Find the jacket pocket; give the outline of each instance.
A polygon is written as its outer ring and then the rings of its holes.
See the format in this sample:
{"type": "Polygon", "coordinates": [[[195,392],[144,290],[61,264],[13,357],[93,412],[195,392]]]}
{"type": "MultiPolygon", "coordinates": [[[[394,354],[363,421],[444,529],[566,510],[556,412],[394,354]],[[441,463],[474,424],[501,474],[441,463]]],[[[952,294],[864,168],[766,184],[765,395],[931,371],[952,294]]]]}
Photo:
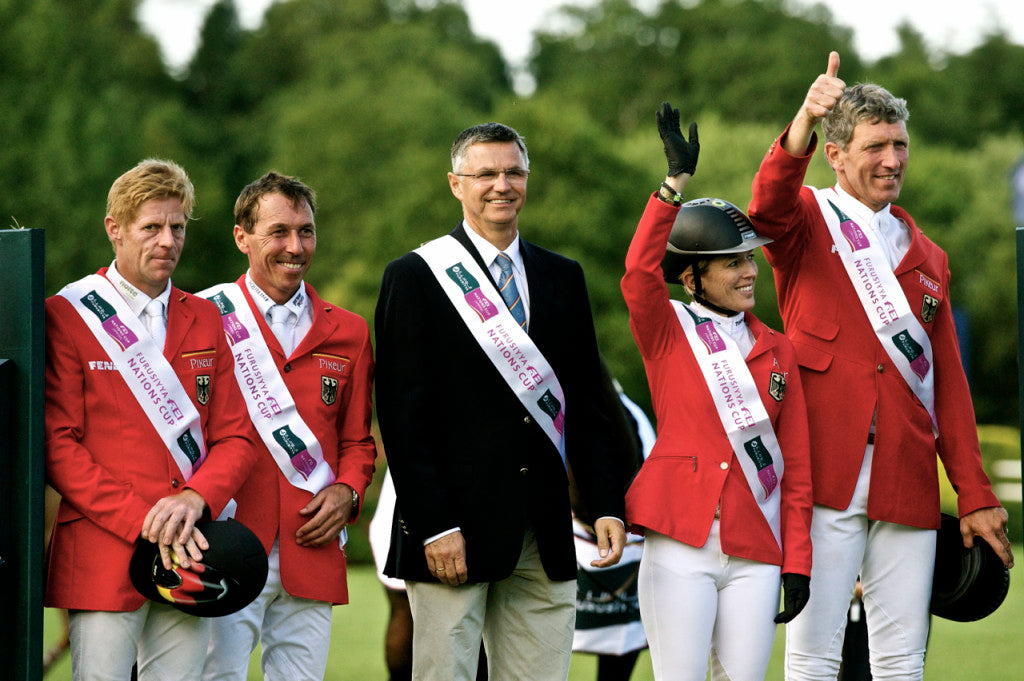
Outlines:
{"type": "Polygon", "coordinates": [[[809,315],[801,318],[798,323],[799,329],[788,334],[796,351],[798,364],[802,367],[813,371],[822,372],[826,371],[832,363],[833,354],[827,350],[838,335],[839,325],[836,321],[809,315]]]}

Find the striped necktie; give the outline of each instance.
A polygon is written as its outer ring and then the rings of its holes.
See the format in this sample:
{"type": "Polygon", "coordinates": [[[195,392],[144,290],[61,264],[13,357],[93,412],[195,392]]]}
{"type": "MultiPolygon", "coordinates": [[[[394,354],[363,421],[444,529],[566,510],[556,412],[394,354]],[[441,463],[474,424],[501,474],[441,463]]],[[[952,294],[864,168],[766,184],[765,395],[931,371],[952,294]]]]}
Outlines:
{"type": "Polygon", "coordinates": [[[499,290],[503,299],[516,321],[522,328],[526,329],[526,318],[524,305],[518,290],[512,270],[512,262],[509,256],[503,252],[499,252],[495,260],[501,271],[501,277],[499,283],[499,290]]]}

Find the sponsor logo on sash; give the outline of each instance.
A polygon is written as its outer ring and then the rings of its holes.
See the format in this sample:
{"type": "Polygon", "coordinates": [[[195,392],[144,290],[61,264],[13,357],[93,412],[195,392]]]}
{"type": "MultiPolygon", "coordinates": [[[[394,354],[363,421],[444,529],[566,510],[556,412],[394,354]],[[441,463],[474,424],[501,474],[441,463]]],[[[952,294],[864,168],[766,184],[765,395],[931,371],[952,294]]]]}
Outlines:
{"type": "Polygon", "coordinates": [[[80,299],[81,303],[98,317],[105,332],[124,350],[138,342],[138,337],[121,321],[113,307],[95,291],[91,291],[80,299]]]}
{"type": "Polygon", "coordinates": [[[924,355],[923,347],[906,331],[902,331],[891,338],[896,347],[907,359],[913,372],[918,376],[922,378],[927,374],[930,367],[930,363],[924,355]]]}
{"type": "Polygon", "coordinates": [[[199,445],[192,436],[191,432],[187,430],[176,440],[181,450],[193,465],[200,460],[202,453],[199,445]]]}
{"type": "Polygon", "coordinates": [[[321,376],[321,396],[322,400],[326,405],[330,406],[334,404],[337,398],[339,383],[336,378],[325,376],[321,376]]]}
{"type": "Polygon", "coordinates": [[[228,340],[232,346],[237,342],[248,339],[250,336],[247,329],[238,318],[234,305],[224,292],[218,292],[209,299],[217,305],[221,315],[223,327],[228,340]]]}
{"type": "Polygon", "coordinates": [[[770,496],[778,484],[778,480],[773,463],[772,457],[762,440],[760,435],[742,444],[746,452],[757,468],[757,476],[765,492],[766,496],[770,496]]]}
{"type": "Polygon", "coordinates": [[[829,204],[836,214],[840,222],[840,231],[850,245],[851,250],[856,251],[870,247],[870,241],[860,227],[833,204],[829,204]]]}
{"type": "Polygon", "coordinates": [[[771,397],[777,402],[781,402],[784,397],[786,389],[786,380],[785,375],[779,372],[771,372],[770,378],[770,382],[768,391],[771,397]]]}
{"type": "Polygon", "coordinates": [[[208,403],[210,396],[211,377],[208,375],[196,375],[196,391],[197,401],[204,406],[208,403]]]}
{"type": "Polygon", "coordinates": [[[480,289],[478,280],[464,268],[460,262],[444,270],[451,280],[461,287],[466,301],[477,313],[483,322],[498,314],[498,308],[486,296],[480,289]]]}
{"type": "Polygon", "coordinates": [[[923,297],[921,311],[921,318],[924,323],[929,323],[934,320],[939,302],[938,299],[930,295],[924,293],[923,297]]]}
{"type": "Polygon", "coordinates": [[[561,408],[561,404],[557,398],[552,394],[550,390],[546,390],[537,403],[540,408],[552,418],[555,428],[560,434],[564,433],[564,413],[561,408]]]}
{"type": "Polygon", "coordinates": [[[306,444],[294,434],[289,426],[286,425],[274,431],[273,436],[276,441],[288,454],[295,469],[307,478],[313,471],[317,464],[308,451],[306,444]]]}

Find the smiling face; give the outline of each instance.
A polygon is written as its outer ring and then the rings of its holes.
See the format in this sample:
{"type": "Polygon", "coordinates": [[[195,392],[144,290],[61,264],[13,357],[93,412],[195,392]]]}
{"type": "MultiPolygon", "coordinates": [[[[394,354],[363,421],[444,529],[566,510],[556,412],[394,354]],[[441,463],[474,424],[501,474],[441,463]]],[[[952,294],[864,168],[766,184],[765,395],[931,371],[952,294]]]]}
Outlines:
{"type": "Polygon", "coordinates": [[[119,224],[112,216],[105,217],[105,229],[114,248],[117,271],[130,283],[147,295],[154,298],[164,291],[181,255],[185,239],[185,228],[187,220],[180,198],[176,197],[146,200],[139,208],[135,216],[128,225],[119,224]]]}
{"type": "Polygon", "coordinates": [[[234,226],[234,235],[237,247],[248,256],[250,274],[254,282],[277,303],[282,304],[288,301],[299,288],[312,262],[316,247],[316,233],[312,210],[305,200],[300,200],[297,204],[281,193],[274,192],[261,196],[258,202],[257,217],[251,233],[247,232],[239,225],[234,226]]]}
{"type": "MultiPolygon", "coordinates": [[[[703,298],[718,307],[737,312],[750,311],[754,306],[754,284],[758,272],[758,268],[754,259],[753,251],[716,256],[711,259],[707,267],[700,275],[703,298]]],[[[688,291],[694,290],[694,279],[692,267],[686,269],[679,278],[688,291]]]]}
{"type": "Polygon", "coordinates": [[[518,215],[525,201],[527,186],[525,173],[510,180],[506,172],[498,172],[492,177],[475,177],[488,171],[527,170],[527,161],[515,142],[490,142],[474,144],[466,149],[462,161],[455,172],[448,173],[451,191],[462,204],[465,222],[469,227],[499,248],[503,248],[511,242],[517,233],[518,215]]]}
{"type": "Polygon", "coordinates": [[[853,134],[845,150],[831,142],[826,144],[825,152],[830,164],[835,171],[839,185],[848,193],[876,212],[898,199],[902,187],[909,154],[909,138],[904,121],[897,121],[892,123],[863,121],[854,126],[853,134]]]}

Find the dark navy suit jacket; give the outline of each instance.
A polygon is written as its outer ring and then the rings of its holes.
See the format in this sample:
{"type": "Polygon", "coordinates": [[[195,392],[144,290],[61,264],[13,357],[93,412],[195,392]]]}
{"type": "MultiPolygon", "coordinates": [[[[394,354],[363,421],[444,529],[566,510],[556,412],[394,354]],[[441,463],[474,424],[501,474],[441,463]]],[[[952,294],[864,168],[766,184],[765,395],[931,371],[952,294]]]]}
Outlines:
{"type": "MultiPolygon", "coordinates": [[[[434,581],[425,562],[423,539],[459,526],[466,543],[469,582],[498,581],[510,575],[520,555],[525,529],[534,530],[546,574],[553,580],[575,580],[577,569],[572,534],[567,474],[555,447],[498,373],[470,333],[424,261],[412,252],[390,263],[384,273],[375,318],[377,362],[376,402],[382,442],[398,495],[391,548],[384,572],[390,576],[417,581],[434,581]]],[[[593,516],[623,517],[624,484],[611,444],[612,421],[602,394],[600,361],[582,267],[576,262],[521,240],[521,251],[530,292],[529,335],[551,365],[565,393],[565,450],[577,487],[593,516]]],[[[464,245],[486,274],[487,268],[460,224],[451,234],[464,245]]]]}

